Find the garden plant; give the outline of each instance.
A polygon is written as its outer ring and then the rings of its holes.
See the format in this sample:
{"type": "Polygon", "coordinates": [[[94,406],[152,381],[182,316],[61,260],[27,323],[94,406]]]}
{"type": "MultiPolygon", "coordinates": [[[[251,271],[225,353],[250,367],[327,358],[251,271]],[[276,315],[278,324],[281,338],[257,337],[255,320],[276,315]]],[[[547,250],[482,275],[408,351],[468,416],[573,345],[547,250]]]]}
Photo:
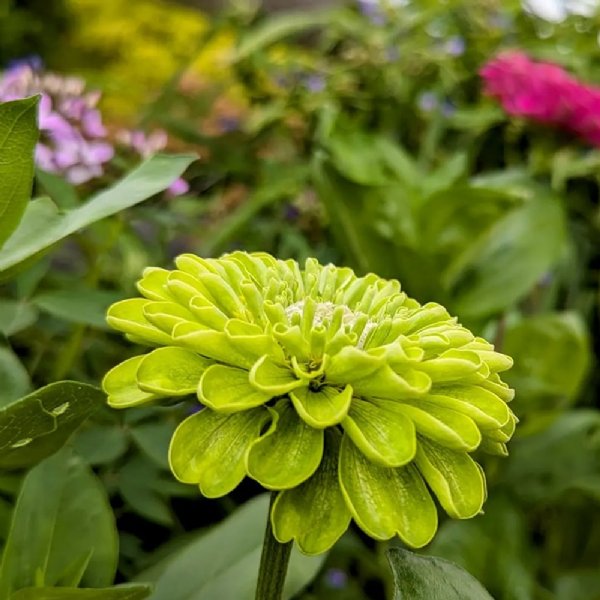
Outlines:
{"type": "Polygon", "coordinates": [[[168,1],[142,0],[138,14],[124,17],[117,0],[62,0],[44,17],[34,1],[1,8],[0,71],[0,600],[280,600],[597,600],[600,596],[600,413],[597,376],[600,308],[600,49],[597,16],[589,5],[544,18],[519,2],[349,0],[315,10],[267,14],[248,4],[210,16],[168,1]],[[56,35],[55,45],[34,24],[42,17],[56,35]],[[135,75],[144,60],[156,69],[135,75]]]}

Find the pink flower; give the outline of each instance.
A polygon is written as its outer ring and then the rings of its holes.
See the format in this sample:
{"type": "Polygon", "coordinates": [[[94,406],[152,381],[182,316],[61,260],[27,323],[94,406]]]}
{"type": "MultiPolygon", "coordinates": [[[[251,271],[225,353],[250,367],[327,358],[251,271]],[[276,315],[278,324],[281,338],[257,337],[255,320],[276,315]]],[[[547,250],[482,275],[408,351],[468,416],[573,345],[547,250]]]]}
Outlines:
{"type": "Polygon", "coordinates": [[[517,51],[511,51],[500,54],[485,65],[480,72],[484,82],[484,93],[499,100],[505,111],[511,115],[527,118],[539,123],[552,125],[574,133],[594,145],[600,146],[600,88],[582,83],[557,64],[533,61],[524,53],[517,51]]]}
{"type": "Polygon", "coordinates": [[[25,63],[0,74],[0,102],[40,94],[39,114],[40,140],[36,149],[36,164],[44,170],[62,175],[73,184],[78,185],[103,175],[104,165],[112,159],[114,150],[102,121],[102,115],[96,107],[100,97],[99,93],[86,91],[84,81],[78,78],[66,77],[52,73],[44,73],[25,63]]]}

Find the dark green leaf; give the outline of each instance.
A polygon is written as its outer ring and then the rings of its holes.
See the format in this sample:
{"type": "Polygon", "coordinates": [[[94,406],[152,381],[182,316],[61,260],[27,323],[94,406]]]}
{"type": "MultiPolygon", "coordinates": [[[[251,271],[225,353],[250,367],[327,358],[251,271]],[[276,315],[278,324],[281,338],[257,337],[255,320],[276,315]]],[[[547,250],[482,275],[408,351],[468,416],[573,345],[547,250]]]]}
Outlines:
{"type": "Polygon", "coordinates": [[[54,203],[62,209],[68,209],[77,206],[80,202],[75,188],[62,177],[58,175],[44,171],[38,168],[36,171],[36,181],[41,184],[46,194],[52,199],[54,203]]]}
{"type": "Polygon", "coordinates": [[[30,197],[33,177],[34,163],[34,149],[38,138],[37,121],[37,108],[39,96],[0,104],[0,248],[16,228],[24,213],[30,197]]]}
{"type": "Polygon", "coordinates": [[[372,271],[382,276],[394,276],[394,267],[390,257],[390,243],[378,236],[374,236],[372,231],[365,226],[364,214],[366,201],[358,187],[343,179],[326,162],[323,154],[319,154],[314,161],[314,180],[319,198],[324,205],[330,218],[332,230],[340,249],[349,263],[361,273],[372,271]]]}
{"type": "Polygon", "coordinates": [[[53,588],[26,588],[12,594],[9,600],[124,600],[142,600],[150,595],[152,590],[151,586],[140,584],[126,584],[107,588],[97,589],[53,588]]]}
{"type": "Polygon", "coordinates": [[[518,496],[528,501],[547,502],[560,496],[570,490],[576,489],[600,499],[600,412],[592,410],[573,410],[563,414],[554,421],[550,427],[529,436],[514,440],[510,445],[511,459],[505,469],[504,478],[518,496]]]}
{"type": "Polygon", "coordinates": [[[84,458],[88,464],[95,466],[112,462],[120,457],[127,450],[128,442],[125,430],[117,425],[96,425],[94,424],[89,427],[85,427],[78,431],[73,441],[74,446],[78,454],[84,458]]]}
{"type": "Polygon", "coordinates": [[[49,199],[41,199],[31,202],[19,226],[0,252],[0,272],[5,271],[34,256],[71,234],[99,220],[124,210],[162,191],[181,175],[190,163],[195,159],[195,155],[156,155],[146,161],[113,186],[94,196],[78,207],[61,213],[49,199]]]}
{"type": "MultiPolygon", "coordinates": [[[[248,502],[231,516],[208,532],[200,535],[180,550],[138,577],[139,581],[156,581],[156,586],[151,600],[205,600],[215,598],[242,600],[253,600],[269,501],[267,495],[263,495],[248,502]]],[[[292,598],[312,580],[322,565],[325,555],[310,558],[293,550],[283,595],[284,599],[292,598]]]]}
{"type": "Polygon", "coordinates": [[[9,337],[32,325],[38,318],[38,310],[28,302],[5,299],[0,299],[0,333],[9,337]]]}
{"type": "Polygon", "coordinates": [[[25,395],[30,391],[31,383],[27,372],[13,351],[8,348],[0,347],[0,408],[25,395]]]}
{"type": "Polygon", "coordinates": [[[30,466],[61,448],[70,436],[105,400],[104,394],[98,389],[90,385],[68,381],[48,385],[0,410],[0,468],[17,468],[30,466]]]}
{"type": "Polygon", "coordinates": [[[446,284],[453,289],[453,310],[462,316],[471,318],[482,317],[504,310],[523,298],[554,264],[562,253],[566,231],[565,216],[559,200],[554,196],[540,192],[537,196],[528,201],[522,206],[511,211],[472,244],[454,262],[445,274],[446,284]]]}
{"type": "Polygon", "coordinates": [[[505,376],[506,381],[516,389],[517,402],[522,411],[534,408],[549,410],[575,399],[584,381],[590,365],[590,341],[586,326],[578,314],[565,312],[536,315],[522,320],[506,328],[503,351],[512,357],[515,362],[514,367],[505,376]]]}
{"type": "Polygon", "coordinates": [[[123,298],[121,294],[113,292],[98,290],[85,290],[69,289],[42,293],[32,299],[32,303],[41,310],[66,321],[92,326],[97,328],[108,329],[105,317],[108,307],[115,302],[123,298]]]}
{"type": "Polygon", "coordinates": [[[169,445],[175,429],[175,425],[168,421],[158,421],[139,424],[130,429],[131,436],[140,449],[152,460],[159,466],[167,469],[169,468],[168,455],[169,445]]]}
{"type": "MultiPolygon", "coordinates": [[[[132,459],[120,469],[118,483],[119,491],[123,498],[134,511],[146,518],[162,525],[169,526],[173,525],[173,517],[169,506],[162,493],[165,475],[153,464],[138,455],[132,459]]],[[[167,483],[171,482],[172,477],[169,473],[167,483]]]]}
{"type": "Polygon", "coordinates": [[[4,551],[0,575],[0,598],[7,598],[11,592],[30,586],[80,585],[100,587],[110,585],[115,574],[118,550],[117,534],[111,509],[103,487],[86,465],[70,451],[63,450],[34,467],[25,478],[15,509],[10,532],[4,551]]]}
{"type": "Polygon", "coordinates": [[[393,572],[395,591],[394,600],[493,600],[487,591],[474,577],[454,564],[443,559],[423,556],[398,548],[391,548],[387,554],[393,572]]]}
{"type": "Polygon", "coordinates": [[[494,593],[494,597],[515,600],[533,600],[535,596],[535,566],[533,549],[530,544],[525,516],[516,504],[497,490],[495,495],[486,503],[483,514],[474,519],[464,522],[449,520],[445,522],[427,550],[428,554],[454,561],[486,585],[494,593]]]}

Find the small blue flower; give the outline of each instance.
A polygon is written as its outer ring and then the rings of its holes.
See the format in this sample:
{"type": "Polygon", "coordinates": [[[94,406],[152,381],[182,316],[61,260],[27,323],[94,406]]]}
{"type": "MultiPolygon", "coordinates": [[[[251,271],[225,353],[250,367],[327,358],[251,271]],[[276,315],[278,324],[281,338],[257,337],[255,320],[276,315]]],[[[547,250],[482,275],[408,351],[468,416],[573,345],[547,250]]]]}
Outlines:
{"type": "Polygon", "coordinates": [[[460,36],[453,36],[446,41],[444,45],[444,50],[448,55],[457,57],[463,55],[466,49],[466,43],[464,39],[460,36]]]}
{"type": "Polygon", "coordinates": [[[307,90],[311,92],[316,93],[320,92],[324,90],[326,86],[326,82],[325,78],[321,75],[317,74],[312,74],[307,76],[304,83],[307,90]]]}
{"type": "Polygon", "coordinates": [[[418,105],[421,110],[425,112],[431,112],[439,107],[439,100],[437,96],[434,92],[424,92],[419,96],[418,101],[418,105]]]}
{"type": "Polygon", "coordinates": [[[328,587],[332,589],[343,589],[347,586],[348,580],[348,575],[342,570],[338,568],[330,568],[325,574],[325,580],[328,587]]]}

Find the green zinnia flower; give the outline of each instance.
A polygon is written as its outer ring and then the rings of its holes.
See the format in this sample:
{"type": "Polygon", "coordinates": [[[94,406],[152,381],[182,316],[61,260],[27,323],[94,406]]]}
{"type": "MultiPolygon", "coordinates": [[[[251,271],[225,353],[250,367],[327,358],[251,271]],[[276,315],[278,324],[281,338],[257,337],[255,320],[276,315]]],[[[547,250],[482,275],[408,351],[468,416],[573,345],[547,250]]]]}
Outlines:
{"type": "Polygon", "coordinates": [[[215,260],[189,255],[178,256],[176,271],[148,268],[137,286],[144,297],[118,302],[109,309],[108,323],[133,341],[159,348],[121,363],[107,374],[103,382],[111,406],[122,409],[162,398],[196,394],[205,408],[181,422],[170,444],[170,465],[177,479],[198,485],[207,498],[229,494],[247,475],[278,494],[270,516],[275,536],[282,544],[293,539],[306,554],[327,551],[346,530],[352,517],[369,536],[383,541],[397,535],[409,546],[420,547],[430,542],[437,528],[437,512],[431,491],[450,517],[469,518],[479,513],[487,493],[482,468],[470,456],[477,449],[503,456],[517,421],[507,405],[514,394],[497,374],[511,367],[513,361],[463,327],[436,302],[422,306],[402,293],[398,281],[386,281],[372,274],[359,278],[350,270],[308,260],[303,271],[294,260],[280,261],[267,254],[236,252],[215,260]]]}

